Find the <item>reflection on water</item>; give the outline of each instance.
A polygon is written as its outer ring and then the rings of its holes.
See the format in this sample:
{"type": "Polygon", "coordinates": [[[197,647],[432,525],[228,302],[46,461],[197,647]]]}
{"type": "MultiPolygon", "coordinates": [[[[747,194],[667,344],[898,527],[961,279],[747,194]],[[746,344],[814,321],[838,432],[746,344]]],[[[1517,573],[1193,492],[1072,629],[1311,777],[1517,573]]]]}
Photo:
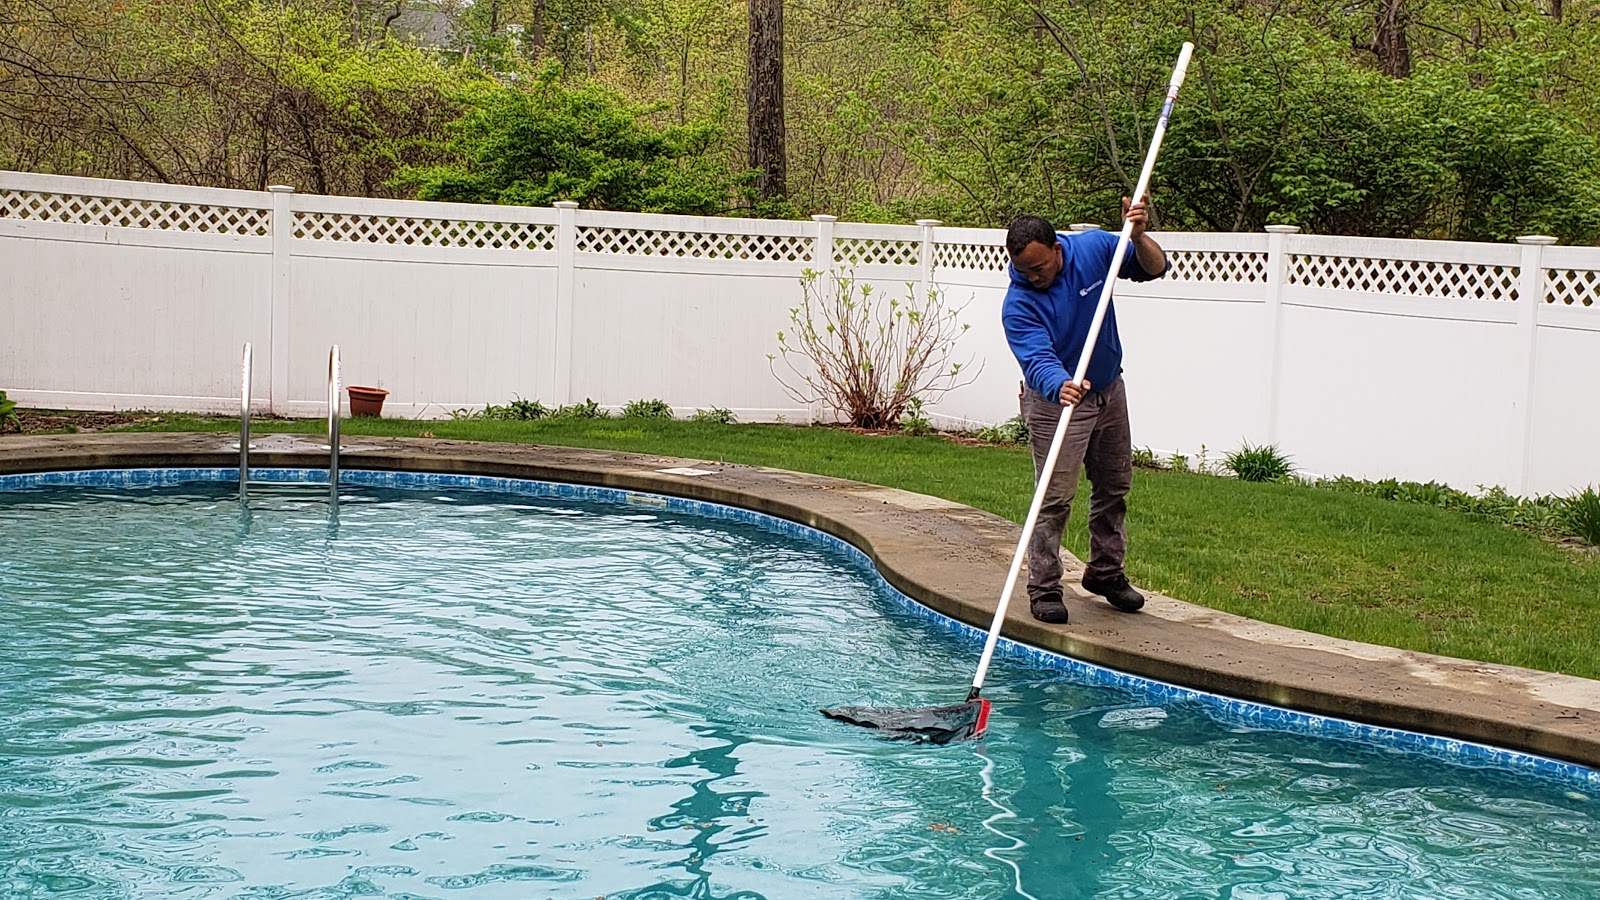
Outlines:
{"type": "Polygon", "coordinates": [[[734,752],[750,740],[723,728],[709,725],[692,727],[695,734],[716,742],[664,762],[663,768],[696,770],[706,775],[691,782],[692,794],[671,804],[671,812],[649,819],[650,831],[688,835],[679,845],[684,856],[667,867],[682,870],[689,878],[666,878],[650,886],[619,892],[613,896],[633,900],[680,897],[726,900],[763,900],[761,893],[745,890],[718,891],[714,888],[712,857],[719,852],[734,849],[767,835],[767,829],[751,816],[751,802],[765,795],[761,791],[730,789],[732,780],[737,778],[738,759],[734,752]]]}
{"type": "Polygon", "coordinates": [[[98,897],[849,898],[1592,898],[1600,895],[1600,829],[1591,797],[1529,779],[1411,759],[1374,748],[1217,725],[1202,709],[1074,683],[1058,673],[1000,661],[985,689],[996,709],[984,743],[935,748],[885,742],[817,715],[842,701],[894,706],[951,702],[964,692],[977,652],[898,611],[850,561],[753,527],[726,527],[655,510],[464,493],[446,497],[351,488],[334,519],[323,487],[254,490],[246,508],[226,486],[123,491],[55,490],[0,495],[0,629],[9,647],[0,657],[0,897],[98,897]]]}

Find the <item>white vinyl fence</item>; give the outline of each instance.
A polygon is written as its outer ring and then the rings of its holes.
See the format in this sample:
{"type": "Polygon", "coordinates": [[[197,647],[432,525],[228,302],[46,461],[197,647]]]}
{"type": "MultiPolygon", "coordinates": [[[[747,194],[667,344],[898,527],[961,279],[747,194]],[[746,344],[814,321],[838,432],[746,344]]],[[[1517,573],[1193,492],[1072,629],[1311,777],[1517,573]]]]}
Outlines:
{"type": "MultiPolygon", "coordinates": [[[[681,412],[728,407],[742,420],[808,420],[819,412],[789,398],[768,367],[807,270],[847,269],[889,296],[936,285],[965,310],[957,358],[982,367],[976,380],[930,406],[937,424],[997,423],[1017,414],[1018,373],[998,323],[1007,262],[1000,230],[944,228],[931,220],[903,226],[642,215],[557,208],[497,207],[206,189],[0,172],[0,387],[26,406],[235,412],[240,346],[253,342],[257,369],[252,394],[260,408],[294,416],[325,413],[327,348],[340,344],[346,381],[389,389],[385,414],[429,418],[521,397],[556,405],[592,398],[606,408],[659,397],[681,412]]],[[[1219,456],[1246,443],[1274,443],[1305,472],[1503,486],[1518,494],[1563,492],[1600,481],[1600,248],[1557,247],[1535,236],[1507,245],[1323,237],[1275,227],[1262,234],[1160,233],[1173,269],[1159,282],[1120,285],[1117,300],[1137,444],[1164,453],[1219,456]]]]}

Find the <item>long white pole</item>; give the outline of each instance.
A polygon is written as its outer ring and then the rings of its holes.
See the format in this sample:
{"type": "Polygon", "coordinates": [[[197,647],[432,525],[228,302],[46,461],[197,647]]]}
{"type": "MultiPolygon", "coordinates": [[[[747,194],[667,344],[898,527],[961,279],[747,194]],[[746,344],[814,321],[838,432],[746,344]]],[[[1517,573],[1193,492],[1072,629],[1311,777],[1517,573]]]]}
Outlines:
{"type": "MultiPolygon", "coordinates": [[[[1075,408],[1075,403],[1064,408],[1043,466],[986,641],[968,699],[975,699],[981,690],[1034,529],[1075,408]]],[[[1107,311],[1114,284],[1132,239],[1132,222],[1124,221],[1107,276],[1104,280],[1085,346],[1079,357],[1072,380],[1080,383],[1084,378],[1107,311]]],[[[1142,170],[1132,197],[1132,203],[1144,199],[1177,94],[1184,80],[1193,49],[1192,43],[1185,42],[1174,69],[1160,117],[1152,136],[1142,170]]]]}

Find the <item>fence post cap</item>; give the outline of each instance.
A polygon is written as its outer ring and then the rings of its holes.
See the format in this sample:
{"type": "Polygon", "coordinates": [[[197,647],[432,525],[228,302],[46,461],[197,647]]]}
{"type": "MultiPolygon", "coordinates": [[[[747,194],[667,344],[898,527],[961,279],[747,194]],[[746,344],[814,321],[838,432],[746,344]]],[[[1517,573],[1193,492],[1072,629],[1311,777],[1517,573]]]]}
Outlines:
{"type": "Polygon", "coordinates": [[[1074,223],[1068,226],[1070,231],[1075,232],[1083,232],[1095,230],[1100,230],[1101,226],[1096,223],[1074,223]]]}
{"type": "Polygon", "coordinates": [[[291,193],[295,191],[295,187],[288,185],[270,185],[267,189],[268,191],[278,193],[291,193]]]}
{"type": "Polygon", "coordinates": [[[935,227],[943,224],[942,220],[934,219],[916,219],[915,224],[919,226],[928,227],[935,227]]]}
{"type": "Polygon", "coordinates": [[[822,214],[813,214],[811,217],[812,220],[818,222],[835,222],[839,219],[837,216],[822,214]]]}
{"type": "Polygon", "coordinates": [[[1265,231],[1269,233],[1278,234],[1291,234],[1300,232],[1301,228],[1295,225],[1279,224],[1274,225],[1269,225],[1265,226],[1265,231]]]}
{"type": "Polygon", "coordinates": [[[1553,245],[1558,243],[1558,238],[1552,236],[1542,235],[1527,235],[1520,236],[1515,239],[1518,244],[1526,245],[1543,246],[1553,245]]]}
{"type": "Polygon", "coordinates": [[[575,209],[579,208],[579,203],[575,201],[557,201],[552,205],[556,208],[561,209],[575,209]]]}

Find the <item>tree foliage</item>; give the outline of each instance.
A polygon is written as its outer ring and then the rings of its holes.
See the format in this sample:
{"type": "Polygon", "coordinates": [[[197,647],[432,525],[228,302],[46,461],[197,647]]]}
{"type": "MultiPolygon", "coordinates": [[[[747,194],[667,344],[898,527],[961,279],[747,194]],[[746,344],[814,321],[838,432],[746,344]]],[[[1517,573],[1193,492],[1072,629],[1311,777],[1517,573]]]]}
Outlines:
{"type": "Polygon", "coordinates": [[[1334,17],[1278,5],[1160,0],[1131,5],[1095,0],[1061,6],[1029,0],[994,0],[958,23],[905,32],[919,37],[906,59],[919,73],[921,121],[897,121],[885,107],[876,124],[896,137],[931,180],[949,187],[937,215],[947,220],[998,226],[1021,212],[1037,212],[1057,221],[1115,221],[1120,198],[1132,190],[1177,47],[1190,40],[1198,47],[1152,189],[1161,226],[1181,229],[1252,230],[1277,221],[1323,232],[1497,240],[1544,230],[1577,242],[1600,236],[1593,203],[1598,188],[1593,74],[1575,72],[1576,40],[1562,33],[1567,48],[1539,52],[1551,23],[1530,11],[1504,44],[1466,52],[1439,42],[1413,41],[1412,77],[1398,79],[1377,69],[1334,17]]]}
{"type": "Polygon", "coordinates": [[[430,54],[387,40],[374,17],[352,16],[350,4],[274,3],[261,0],[196,0],[155,4],[124,3],[119,0],[0,0],[0,166],[74,174],[256,189],[282,182],[315,192],[379,195],[397,167],[426,158],[447,123],[459,114],[447,93],[456,82],[478,76],[451,68],[430,54]]]}
{"type": "MultiPolygon", "coordinates": [[[[1120,198],[1133,187],[1176,50],[1187,39],[1198,47],[1152,189],[1160,226],[1237,231],[1288,222],[1316,232],[1493,240],[1542,231],[1576,243],[1600,238],[1600,0],[1074,0],[786,0],[783,10],[787,202],[760,211],[894,221],[933,216],[951,224],[998,225],[1025,211],[1062,221],[1116,222],[1120,198]]],[[[422,187],[426,195],[528,203],[564,197],[613,208],[749,212],[748,25],[744,0],[345,0],[0,0],[0,167],[240,187],[287,181],[306,190],[385,196],[422,187]],[[441,50],[408,46],[390,26],[402,7],[430,7],[455,21],[453,44],[441,50]]]]}
{"type": "Polygon", "coordinates": [[[460,162],[405,172],[400,181],[414,183],[421,199],[545,206],[560,200],[576,201],[588,208],[679,213],[710,214],[726,211],[737,186],[726,167],[706,154],[719,135],[716,128],[707,122],[659,127],[648,121],[649,108],[634,105],[614,93],[595,85],[565,86],[558,78],[559,70],[552,67],[526,88],[496,86],[481,88],[466,104],[469,111],[456,125],[452,148],[460,162]]]}

